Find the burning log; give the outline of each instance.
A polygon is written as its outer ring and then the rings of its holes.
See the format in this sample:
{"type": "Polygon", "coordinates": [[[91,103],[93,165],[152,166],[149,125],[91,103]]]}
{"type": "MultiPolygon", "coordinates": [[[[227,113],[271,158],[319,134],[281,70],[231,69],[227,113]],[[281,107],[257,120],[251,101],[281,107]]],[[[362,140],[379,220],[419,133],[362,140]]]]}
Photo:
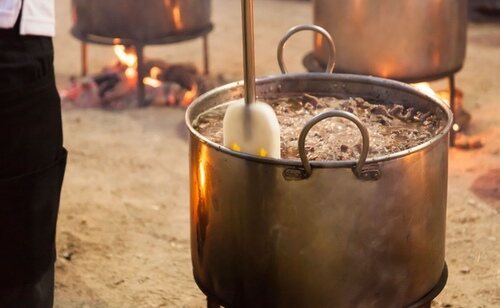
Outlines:
{"type": "Polygon", "coordinates": [[[159,75],[159,79],[163,81],[168,81],[177,83],[183,87],[188,90],[192,90],[193,85],[196,83],[197,76],[199,75],[195,67],[191,65],[171,65],[166,69],[159,75]]]}
{"type": "Polygon", "coordinates": [[[105,97],[106,92],[110,91],[111,90],[116,87],[116,86],[121,80],[117,72],[113,72],[111,73],[104,73],[93,77],[94,82],[98,85],[99,89],[99,95],[101,98],[105,97]]]}

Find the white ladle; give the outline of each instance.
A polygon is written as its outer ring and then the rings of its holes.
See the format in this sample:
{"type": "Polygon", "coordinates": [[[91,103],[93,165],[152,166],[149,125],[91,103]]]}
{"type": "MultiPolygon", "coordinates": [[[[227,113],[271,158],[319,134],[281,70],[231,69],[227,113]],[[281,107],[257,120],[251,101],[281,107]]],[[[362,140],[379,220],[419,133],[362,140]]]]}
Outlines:
{"type": "Polygon", "coordinates": [[[242,15],[244,70],[244,86],[245,94],[244,99],[231,103],[226,112],[223,122],[223,144],[230,149],[264,157],[280,158],[280,127],[275,113],[271,106],[263,102],[256,101],[255,74],[254,31],[253,6],[253,0],[242,0],[242,15]]]}

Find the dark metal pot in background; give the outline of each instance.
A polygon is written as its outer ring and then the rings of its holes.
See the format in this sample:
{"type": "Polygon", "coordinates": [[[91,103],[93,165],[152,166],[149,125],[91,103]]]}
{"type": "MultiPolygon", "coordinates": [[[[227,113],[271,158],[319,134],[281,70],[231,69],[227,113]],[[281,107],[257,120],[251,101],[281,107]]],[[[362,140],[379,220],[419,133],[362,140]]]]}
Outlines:
{"type": "Polygon", "coordinates": [[[211,0],[72,0],[72,10],[75,31],[85,35],[91,35],[108,38],[115,38],[128,39],[142,42],[161,39],[167,36],[179,34],[187,34],[201,30],[210,26],[211,10],[211,0]]]}
{"type": "Polygon", "coordinates": [[[403,152],[367,160],[361,173],[357,172],[363,161],[342,161],[312,162],[312,173],[306,179],[302,162],[261,158],[231,151],[210,141],[195,130],[191,124],[202,112],[241,97],[244,91],[240,82],[218,88],[198,98],[187,110],[186,121],[190,134],[191,253],[195,280],[204,293],[218,303],[232,307],[405,307],[421,298],[438,283],[444,267],[445,233],[448,161],[448,134],[452,121],[452,114],[446,105],[402,83],[373,77],[350,75],[312,73],[280,76],[257,80],[257,94],[262,99],[307,93],[320,96],[361,97],[382,103],[396,103],[443,114],[447,122],[445,128],[432,140],[403,152]]]}
{"type": "MultiPolygon", "coordinates": [[[[357,0],[353,1],[339,0],[314,0],[314,23],[324,28],[333,36],[338,51],[336,71],[349,73],[379,76],[398,80],[413,81],[432,80],[452,74],[461,69],[465,58],[468,0],[411,0],[407,1],[397,0],[357,0]]],[[[315,37],[314,56],[325,66],[328,59],[328,53],[325,47],[326,42],[319,35],[315,37]]]]}

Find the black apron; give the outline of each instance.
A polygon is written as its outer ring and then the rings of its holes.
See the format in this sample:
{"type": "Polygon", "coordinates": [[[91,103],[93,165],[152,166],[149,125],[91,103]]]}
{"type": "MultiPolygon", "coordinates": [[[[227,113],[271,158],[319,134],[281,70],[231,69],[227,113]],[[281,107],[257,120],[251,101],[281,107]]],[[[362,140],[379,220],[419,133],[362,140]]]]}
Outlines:
{"type": "Polygon", "coordinates": [[[53,272],[56,255],[55,246],[55,236],[60,194],[65,168],[67,154],[62,145],[62,133],[60,101],[55,85],[53,67],[52,39],[32,36],[20,37],[18,25],[12,30],[0,30],[0,307],[51,307],[53,294],[53,272]]]}

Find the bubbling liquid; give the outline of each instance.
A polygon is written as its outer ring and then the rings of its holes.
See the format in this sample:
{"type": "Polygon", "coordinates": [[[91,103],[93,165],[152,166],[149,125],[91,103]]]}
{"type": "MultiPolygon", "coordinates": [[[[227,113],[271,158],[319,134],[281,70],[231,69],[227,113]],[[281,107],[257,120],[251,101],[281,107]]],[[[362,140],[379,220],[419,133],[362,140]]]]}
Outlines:
{"type": "MultiPolygon", "coordinates": [[[[446,123],[444,115],[439,109],[434,113],[430,111],[420,111],[411,107],[407,108],[397,104],[377,104],[368,102],[361,98],[338,99],[333,97],[324,97],[318,98],[308,95],[282,98],[265,101],[275,109],[281,129],[281,155],[283,159],[299,160],[298,139],[301,131],[309,119],[316,115],[328,110],[341,110],[350,112],[357,116],[368,130],[370,139],[369,157],[378,157],[395,153],[409,149],[428,141],[441,132],[446,123]]],[[[348,120],[337,118],[329,118],[318,123],[310,130],[305,143],[307,154],[310,160],[355,160],[359,157],[362,146],[361,134],[356,126],[348,120]]],[[[228,104],[224,104],[202,113],[193,123],[193,127],[200,133],[215,143],[222,144],[223,139],[222,126],[224,115],[228,104]]]]}

